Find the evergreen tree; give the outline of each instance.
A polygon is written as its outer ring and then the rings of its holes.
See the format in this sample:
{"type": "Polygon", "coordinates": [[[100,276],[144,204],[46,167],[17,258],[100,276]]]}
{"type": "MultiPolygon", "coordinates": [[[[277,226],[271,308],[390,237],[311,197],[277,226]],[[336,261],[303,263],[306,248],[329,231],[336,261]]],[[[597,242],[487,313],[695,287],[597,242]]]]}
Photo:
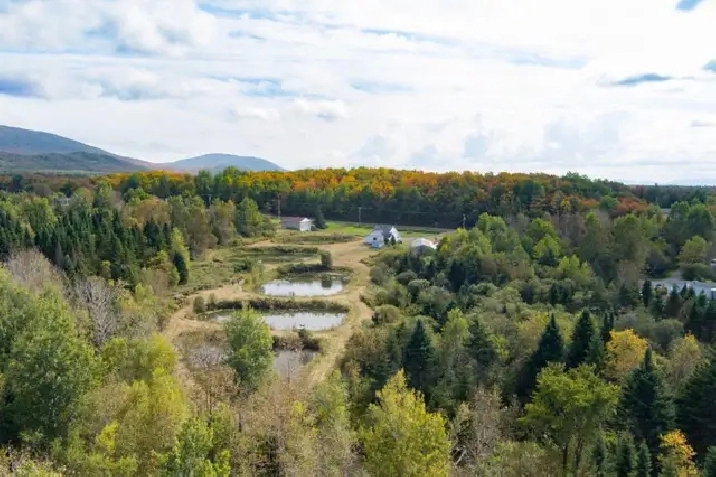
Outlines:
{"type": "Polygon", "coordinates": [[[659,451],[659,436],[674,429],[675,413],[673,401],[668,391],[660,373],[656,368],[654,363],[651,349],[647,348],[642,364],[630,374],[627,380],[619,410],[621,420],[636,438],[645,441],[653,458],[659,451]]]}
{"type": "Polygon", "coordinates": [[[498,361],[498,352],[495,340],[491,332],[481,321],[480,317],[474,317],[470,322],[468,330],[470,335],[467,340],[466,349],[468,354],[474,363],[478,382],[484,382],[490,369],[498,361]]]}
{"type": "Polygon", "coordinates": [[[612,468],[613,470],[613,464],[609,450],[605,438],[604,433],[600,432],[598,437],[595,443],[592,455],[593,465],[593,475],[596,477],[608,477],[613,475],[612,468]]]}
{"type": "Polygon", "coordinates": [[[321,230],[326,229],[326,223],[322,207],[318,206],[315,211],[314,216],[314,223],[313,221],[315,228],[321,230]]]}
{"type": "Polygon", "coordinates": [[[611,335],[611,331],[613,331],[615,322],[614,313],[610,312],[605,314],[601,331],[601,335],[602,341],[605,345],[610,339],[611,335]]]}
{"type": "Polygon", "coordinates": [[[642,300],[644,307],[648,309],[653,295],[653,291],[652,282],[649,280],[645,280],[642,287],[642,300]]]}
{"type": "Polygon", "coordinates": [[[635,473],[635,477],[651,477],[652,459],[649,450],[645,442],[643,441],[638,445],[636,457],[635,473]]]}
{"type": "Polygon", "coordinates": [[[555,319],[554,315],[552,315],[548,324],[542,334],[537,348],[529,358],[523,367],[515,390],[517,397],[524,402],[529,398],[536,384],[537,378],[541,370],[547,366],[550,362],[562,362],[564,354],[564,344],[560,329],[555,319]]]}
{"type": "Polygon", "coordinates": [[[716,477],[716,446],[709,447],[704,460],[703,473],[703,477],[716,477]]]}
{"type": "Polygon", "coordinates": [[[569,346],[566,359],[566,364],[567,368],[575,368],[581,364],[589,361],[593,356],[593,350],[595,345],[594,340],[597,331],[593,321],[588,311],[584,311],[581,315],[576,325],[572,334],[572,340],[569,346]]]}
{"type": "Polygon", "coordinates": [[[185,255],[181,253],[175,253],[173,256],[173,263],[179,275],[179,284],[182,285],[187,283],[188,279],[188,264],[187,266],[185,255]]]}
{"type": "Polygon", "coordinates": [[[628,434],[622,434],[619,439],[618,444],[615,471],[617,477],[633,477],[635,468],[635,451],[632,437],[628,434]]]}
{"type": "Polygon", "coordinates": [[[686,434],[688,440],[698,455],[704,455],[709,447],[716,445],[716,358],[712,358],[698,366],[684,386],[676,402],[679,428],[686,434]]]}
{"type": "Polygon", "coordinates": [[[435,349],[430,336],[424,326],[422,320],[418,320],[414,330],[406,346],[403,365],[407,379],[408,385],[412,388],[421,392],[429,399],[432,376],[432,367],[435,361],[435,349]]]}

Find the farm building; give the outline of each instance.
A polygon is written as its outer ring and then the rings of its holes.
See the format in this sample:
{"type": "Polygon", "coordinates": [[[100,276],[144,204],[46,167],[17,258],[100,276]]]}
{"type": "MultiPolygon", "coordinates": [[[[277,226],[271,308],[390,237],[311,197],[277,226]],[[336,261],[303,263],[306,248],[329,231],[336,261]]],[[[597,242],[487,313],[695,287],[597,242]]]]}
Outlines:
{"type": "Polygon", "coordinates": [[[703,293],[709,298],[713,299],[716,298],[716,283],[711,283],[695,281],[687,281],[675,279],[666,279],[662,280],[655,280],[651,282],[654,287],[664,287],[668,293],[676,286],[678,292],[685,286],[692,289],[696,295],[703,293]]]}
{"type": "Polygon", "coordinates": [[[308,231],[312,230],[313,226],[313,220],[305,217],[285,217],[281,219],[281,228],[302,231],[308,231]]]}
{"type": "Polygon", "coordinates": [[[430,240],[425,238],[417,238],[411,242],[410,250],[412,254],[417,255],[421,255],[436,250],[437,246],[430,240]]]}
{"type": "Polygon", "coordinates": [[[396,242],[400,242],[401,238],[399,233],[397,229],[393,226],[387,225],[376,225],[368,236],[365,237],[363,243],[367,245],[371,245],[378,241],[384,244],[386,240],[390,241],[393,237],[396,242]]]}

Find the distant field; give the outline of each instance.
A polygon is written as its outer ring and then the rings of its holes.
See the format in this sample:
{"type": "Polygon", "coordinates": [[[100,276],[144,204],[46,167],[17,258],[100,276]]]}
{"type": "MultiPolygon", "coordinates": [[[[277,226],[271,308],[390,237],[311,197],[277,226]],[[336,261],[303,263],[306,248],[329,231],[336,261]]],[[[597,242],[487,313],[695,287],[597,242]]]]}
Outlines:
{"type": "MultiPolygon", "coordinates": [[[[305,232],[302,234],[329,234],[352,235],[358,237],[363,237],[369,234],[376,224],[372,223],[365,223],[359,224],[356,222],[332,221],[326,221],[327,229],[310,232],[305,232]]],[[[398,224],[394,224],[403,238],[413,238],[424,237],[429,238],[432,236],[441,235],[454,230],[441,228],[410,226],[402,226],[398,224]]],[[[298,234],[298,231],[284,231],[287,233],[298,234]]],[[[274,216],[273,221],[278,225],[279,221],[274,216]]]]}

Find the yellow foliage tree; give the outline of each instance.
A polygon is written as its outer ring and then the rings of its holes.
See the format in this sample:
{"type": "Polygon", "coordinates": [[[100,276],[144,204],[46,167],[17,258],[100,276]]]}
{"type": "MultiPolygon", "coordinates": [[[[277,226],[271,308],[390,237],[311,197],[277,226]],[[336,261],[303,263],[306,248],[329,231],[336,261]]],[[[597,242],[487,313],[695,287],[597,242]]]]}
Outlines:
{"type": "Polygon", "coordinates": [[[621,331],[610,331],[610,339],[606,345],[607,355],[605,370],[605,376],[615,381],[623,381],[629,374],[634,369],[641,363],[648,345],[647,341],[639,336],[631,329],[621,331]]]}
{"type": "Polygon", "coordinates": [[[692,459],[695,453],[692,447],[688,443],[683,433],[679,429],[660,435],[661,447],[661,452],[658,459],[666,474],[672,474],[678,477],[698,477],[699,473],[692,459]]]}
{"type": "Polygon", "coordinates": [[[384,476],[425,477],[448,476],[450,443],[447,436],[445,419],[440,415],[427,412],[422,394],[407,387],[404,375],[401,369],[378,393],[380,405],[371,405],[369,409],[370,427],[361,429],[360,434],[365,456],[365,466],[370,475],[378,477],[384,476]]]}

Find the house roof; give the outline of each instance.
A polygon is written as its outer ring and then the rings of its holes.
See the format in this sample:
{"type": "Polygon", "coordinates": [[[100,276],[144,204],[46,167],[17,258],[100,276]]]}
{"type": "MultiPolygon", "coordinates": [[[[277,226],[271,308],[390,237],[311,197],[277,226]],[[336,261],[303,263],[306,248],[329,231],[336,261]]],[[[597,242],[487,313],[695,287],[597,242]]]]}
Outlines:
{"type": "Polygon", "coordinates": [[[412,248],[423,247],[436,248],[436,246],[433,242],[428,239],[424,238],[417,238],[411,242],[411,246],[412,248]]]}
{"type": "Polygon", "coordinates": [[[284,217],[280,220],[285,221],[297,221],[312,220],[306,217],[284,217]]]}

